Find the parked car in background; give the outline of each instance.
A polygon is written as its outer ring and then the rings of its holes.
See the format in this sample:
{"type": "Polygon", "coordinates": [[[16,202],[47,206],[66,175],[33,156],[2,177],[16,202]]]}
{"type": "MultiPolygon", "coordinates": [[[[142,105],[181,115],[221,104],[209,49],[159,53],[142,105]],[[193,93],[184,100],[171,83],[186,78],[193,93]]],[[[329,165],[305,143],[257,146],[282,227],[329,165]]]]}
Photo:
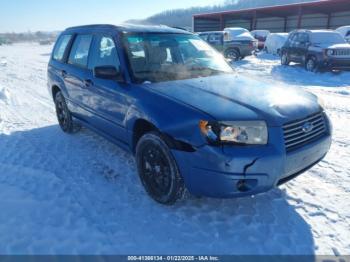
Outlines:
{"type": "Polygon", "coordinates": [[[289,34],[288,40],[286,42],[281,51],[281,65],[289,65],[290,62],[302,63],[308,71],[316,71],[323,68],[333,70],[350,69],[350,44],[346,42],[340,33],[332,30],[295,30],[289,34]]]}
{"type": "Polygon", "coordinates": [[[197,34],[203,39],[203,40],[207,42],[216,49],[221,52],[225,51],[224,50],[224,32],[222,31],[214,31],[210,32],[205,32],[197,34]]]}
{"type": "Polygon", "coordinates": [[[230,28],[224,28],[224,56],[235,61],[239,59],[243,59],[244,57],[252,55],[258,47],[258,42],[251,34],[247,29],[236,27],[230,28]]]}
{"type": "Polygon", "coordinates": [[[62,33],[54,47],[48,68],[48,89],[54,101],[59,125],[64,132],[71,133],[78,131],[80,124],[89,128],[130,152],[135,156],[139,177],[148,194],[155,200],[163,204],[172,204],[183,196],[185,187],[195,195],[222,198],[248,196],[268,191],[296,177],[319,162],[328,152],[331,142],[331,124],[317,96],[299,88],[283,88],[256,80],[241,74],[237,75],[221,55],[197,36],[185,31],[162,26],[130,26],[94,25],[70,28],[62,33]]]}
{"type": "Polygon", "coordinates": [[[258,49],[261,50],[264,48],[265,43],[266,39],[270,33],[270,31],[266,30],[254,30],[252,31],[251,32],[252,36],[257,40],[258,40],[258,49]]]}
{"type": "Polygon", "coordinates": [[[39,44],[42,45],[51,45],[52,43],[52,41],[47,39],[41,39],[43,40],[39,40],[39,44]]]}
{"type": "Polygon", "coordinates": [[[280,55],[281,48],[283,47],[286,42],[288,38],[288,33],[272,33],[268,35],[265,42],[264,49],[266,52],[267,53],[275,55],[280,55]]]}
{"type": "Polygon", "coordinates": [[[338,29],[335,30],[338,32],[344,37],[346,41],[350,43],[350,25],[348,26],[339,27],[338,29]]]}
{"type": "Polygon", "coordinates": [[[223,53],[226,58],[236,61],[245,57],[252,55],[255,50],[257,49],[258,43],[250,33],[249,31],[243,28],[227,28],[223,31],[203,32],[198,34],[201,38],[217,49],[219,51],[223,53]]]}

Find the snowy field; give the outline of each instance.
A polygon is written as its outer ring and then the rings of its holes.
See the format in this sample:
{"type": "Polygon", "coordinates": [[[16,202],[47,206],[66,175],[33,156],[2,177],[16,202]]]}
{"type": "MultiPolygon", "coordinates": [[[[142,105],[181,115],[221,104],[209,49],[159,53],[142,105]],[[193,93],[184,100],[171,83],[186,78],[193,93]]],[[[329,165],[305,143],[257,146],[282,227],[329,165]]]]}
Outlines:
{"type": "Polygon", "coordinates": [[[321,163],[301,176],[278,189],[250,198],[223,200],[190,197],[172,207],[165,207],[157,204],[146,195],[138,179],[133,158],[127,153],[86,129],[75,135],[67,135],[60,131],[55,117],[53,104],[46,90],[46,68],[52,46],[22,45],[0,46],[0,254],[221,254],[350,254],[350,73],[335,74],[331,73],[314,74],[306,72],[299,66],[281,67],[277,58],[265,55],[249,58],[237,63],[237,72],[282,86],[293,85],[314,92],[325,100],[327,109],[334,125],[333,145],[329,154],[321,163]]]}

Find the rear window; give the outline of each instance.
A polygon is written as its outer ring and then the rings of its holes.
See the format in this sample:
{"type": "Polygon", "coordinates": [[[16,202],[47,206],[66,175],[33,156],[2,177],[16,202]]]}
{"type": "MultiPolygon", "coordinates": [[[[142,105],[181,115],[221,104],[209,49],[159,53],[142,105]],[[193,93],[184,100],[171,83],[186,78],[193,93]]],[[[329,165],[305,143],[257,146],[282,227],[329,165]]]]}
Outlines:
{"type": "Polygon", "coordinates": [[[87,67],[88,61],[88,57],[91,44],[93,38],[92,35],[78,35],[75,40],[69,57],[68,63],[71,64],[76,65],[80,67],[87,67]]]}
{"type": "Polygon", "coordinates": [[[60,61],[62,61],[64,57],[65,51],[72,37],[72,35],[62,35],[58,40],[55,46],[53,53],[53,59],[60,61]]]}

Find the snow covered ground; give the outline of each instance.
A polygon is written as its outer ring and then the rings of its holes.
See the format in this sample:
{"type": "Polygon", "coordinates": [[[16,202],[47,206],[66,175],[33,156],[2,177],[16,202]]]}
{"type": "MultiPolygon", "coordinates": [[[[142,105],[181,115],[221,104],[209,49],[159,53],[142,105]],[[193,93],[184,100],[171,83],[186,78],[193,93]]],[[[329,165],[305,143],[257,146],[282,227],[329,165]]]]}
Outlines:
{"type": "Polygon", "coordinates": [[[147,196],[139,182],[133,158],[127,153],[88,130],[72,136],[62,133],[57,124],[52,101],[46,90],[46,69],[51,47],[32,44],[0,46],[0,254],[188,254],[192,253],[233,254],[350,254],[350,73],[335,74],[329,73],[318,74],[308,73],[298,66],[281,67],[277,58],[265,55],[249,58],[236,64],[237,71],[281,86],[292,85],[312,91],[325,100],[328,112],[334,124],[334,135],[332,148],[325,160],[308,172],[278,189],[250,198],[223,200],[189,198],[173,207],[159,206],[147,196]]]}

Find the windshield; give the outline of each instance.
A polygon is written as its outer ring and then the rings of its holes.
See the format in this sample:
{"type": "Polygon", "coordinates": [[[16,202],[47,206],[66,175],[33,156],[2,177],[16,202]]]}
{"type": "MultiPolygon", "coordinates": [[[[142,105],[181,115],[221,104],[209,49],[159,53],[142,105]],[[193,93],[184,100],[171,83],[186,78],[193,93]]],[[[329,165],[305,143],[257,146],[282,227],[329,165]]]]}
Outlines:
{"type": "Polygon", "coordinates": [[[147,81],[152,82],[158,82],[205,77],[219,74],[232,73],[232,69],[225,60],[222,55],[211,47],[198,36],[189,34],[176,34],[154,33],[130,34],[126,33],[124,36],[124,44],[126,49],[134,80],[139,83],[147,81]]]}
{"type": "Polygon", "coordinates": [[[311,36],[311,42],[314,44],[329,44],[327,45],[334,44],[341,44],[346,43],[345,39],[338,33],[332,32],[319,32],[317,33],[312,33],[311,36]]]}

